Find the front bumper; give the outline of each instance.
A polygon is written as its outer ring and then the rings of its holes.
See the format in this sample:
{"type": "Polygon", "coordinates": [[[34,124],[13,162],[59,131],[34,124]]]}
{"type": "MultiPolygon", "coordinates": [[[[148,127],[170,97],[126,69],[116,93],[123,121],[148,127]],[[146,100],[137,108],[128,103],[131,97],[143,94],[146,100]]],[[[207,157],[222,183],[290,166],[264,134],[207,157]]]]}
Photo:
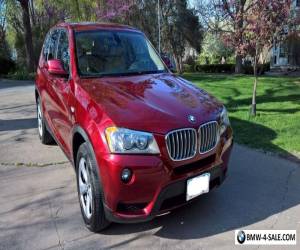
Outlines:
{"type": "MultiPolygon", "coordinates": [[[[151,220],[155,217],[166,213],[171,210],[175,209],[188,203],[192,202],[198,198],[198,197],[186,202],[186,183],[187,179],[184,179],[171,184],[170,184],[163,189],[162,190],[157,198],[150,214],[140,215],[136,215],[120,214],[113,211],[105,205],[104,209],[106,217],[109,221],[120,223],[132,223],[143,222],[151,220]]],[[[216,166],[205,173],[210,173],[211,177],[210,184],[210,190],[222,184],[226,176],[226,171],[220,166],[216,166]]]]}
{"type": "Polygon", "coordinates": [[[103,186],[105,202],[104,206],[105,214],[108,220],[121,223],[141,222],[150,220],[156,216],[160,215],[194,200],[186,201],[186,183],[188,179],[207,172],[211,174],[210,183],[210,190],[222,184],[226,176],[228,167],[228,163],[232,147],[232,137],[223,140],[215,150],[205,155],[203,155],[195,161],[192,160],[181,166],[171,167],[166,162],[161,156],[154,156],[108,155],[102,158],[100,165],[100,169],[103,186]],[[131,168],[134,174],[130,183],[125,184],[120,181],[120,175],[123,168],[131,168]]]}

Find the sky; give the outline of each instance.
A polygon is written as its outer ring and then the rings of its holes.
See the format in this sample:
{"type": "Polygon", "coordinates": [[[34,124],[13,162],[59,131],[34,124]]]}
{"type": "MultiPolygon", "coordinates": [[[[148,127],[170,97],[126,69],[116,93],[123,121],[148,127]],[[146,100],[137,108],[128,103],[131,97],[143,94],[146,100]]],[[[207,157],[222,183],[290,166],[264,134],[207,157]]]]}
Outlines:
{"type": "Polygon", "coordinates": [[[193,7],[194,5],[194,0],[188,0],[188,3],[190,7],[193,7]]]}

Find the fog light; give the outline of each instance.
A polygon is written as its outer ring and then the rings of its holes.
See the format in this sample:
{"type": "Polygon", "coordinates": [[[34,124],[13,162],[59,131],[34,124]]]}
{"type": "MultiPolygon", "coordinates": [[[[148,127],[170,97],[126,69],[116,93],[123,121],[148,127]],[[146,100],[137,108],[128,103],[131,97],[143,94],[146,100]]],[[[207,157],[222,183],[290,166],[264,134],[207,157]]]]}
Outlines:
{"type": "Polygon", "coordinates": [[[121,176],[121,180],[125,183],[129,183],[132,177],[132,171],[130,169],[126,168],[122,170],[121,176]]]}

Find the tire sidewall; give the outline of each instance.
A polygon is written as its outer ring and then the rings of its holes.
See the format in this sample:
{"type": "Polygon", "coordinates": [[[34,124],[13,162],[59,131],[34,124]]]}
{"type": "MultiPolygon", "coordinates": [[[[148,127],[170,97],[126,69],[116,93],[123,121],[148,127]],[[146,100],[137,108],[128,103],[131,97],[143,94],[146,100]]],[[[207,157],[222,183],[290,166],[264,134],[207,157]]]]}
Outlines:
{"type": "Polygon", "coordinates": [[[99,175],[97,169],[97,165],[93,156],[89,148],[88,143],[84,142],[79,148],[76,158],[76,176],[78,195],[82,217],[87,227],[92,231],[100,231],[97,229],[99,221],[104,217],[103,201],[103,192],[101,183],[99,175]],[[92,194],[92,214],[91,218],[87,218],[83,209],[80,197],[79,186],[79,163],[82,156],[86,161],[87,165],[87,169],[89,176],[91,184],[92,194]]]}
{"type": "Polygon", "coordinates": [[[45,120],[42,105],[43,107],[42,102],[40,97],[37,97],[36,103],[37,117],[37,124],[38,122],[38,107],[40,108],[41,118],[41,126],[42,134],[40,134],[39,127],[39,123],[38,126],[38,136],[42,144],[49,145],[53,145],[55,144],[55,140],[51,133],[48,131],[45,120]]]}
{"type": "MultiPolygon", "coordinates": [[[[42,139],[43,141],[43,137],[45,133],[44,125],[43,114],[42,107],[40,102],[41,102],[40,98],[38,96],[36,103],[37,120],[38,123],[38,117],[39,107],[40,109],[41,115],[42,131],[42,136],[40,133],[39,128],[38,126],[38,135],[41,141],[42,139]]],[[[39,122],[38,125],[39,126],[39,122]]]]}

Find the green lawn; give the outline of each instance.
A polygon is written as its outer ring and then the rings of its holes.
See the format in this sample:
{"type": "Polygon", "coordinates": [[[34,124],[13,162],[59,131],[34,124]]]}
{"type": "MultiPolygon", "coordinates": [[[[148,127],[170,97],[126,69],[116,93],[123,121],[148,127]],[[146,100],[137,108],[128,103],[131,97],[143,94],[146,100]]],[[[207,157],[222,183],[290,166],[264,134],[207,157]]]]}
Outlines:
{"type": "Polygon", "coordinates": [[[259,78],[257,95],[257,117],[249,117],[249,110],[251,102],[253,81],[253,76],[216,75],[192,73],[186,73],[184,77],[215,96],[224,103],[228,110],[233,128],[236,142],[256,148],[274,152],[294,157],[290,154],[299,155],[300,151],[300,77],[268,77],[264,76],[259,78]]]}

